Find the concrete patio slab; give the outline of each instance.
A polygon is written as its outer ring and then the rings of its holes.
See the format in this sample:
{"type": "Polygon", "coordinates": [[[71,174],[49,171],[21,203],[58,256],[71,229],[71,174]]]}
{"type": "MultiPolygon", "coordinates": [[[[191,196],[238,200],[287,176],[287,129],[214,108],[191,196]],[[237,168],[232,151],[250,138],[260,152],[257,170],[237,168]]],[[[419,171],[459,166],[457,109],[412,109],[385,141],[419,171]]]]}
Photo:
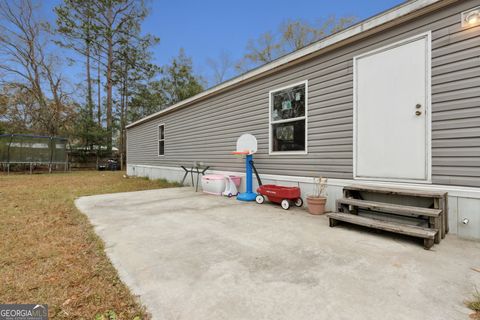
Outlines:
{"type": "Polygon", "coordinates": [[[450,234],[430,251],[423,250],[421,241],[342,225],[329,229],[326,217],[311,216],[302,209],[282,210],[278,205],[248,203],[194,192],[188,188],[167,189],[83,197],[76,201],[77,207],[88,216],[106,245],[106,251],[123,280],[147,307],[154,319],[432,319],[467,319],[470,312],[463,303],[480,285],[480,273],[470,268],[480,266],[480,243],[461,240],[450,234]]]}

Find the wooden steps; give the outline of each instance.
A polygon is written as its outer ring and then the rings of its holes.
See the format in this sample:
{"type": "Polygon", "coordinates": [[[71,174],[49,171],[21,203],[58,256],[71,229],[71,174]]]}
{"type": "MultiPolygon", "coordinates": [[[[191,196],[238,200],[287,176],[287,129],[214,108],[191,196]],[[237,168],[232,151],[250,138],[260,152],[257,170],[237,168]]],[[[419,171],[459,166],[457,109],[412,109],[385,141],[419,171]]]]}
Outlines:
{"type": "Polygon", "coordinates": [[[337,212],[328,214],[331,228],[341,221],[415,237],[423,238],[425,250],[431,248],[434,243],[438,244],[448,231],[447,206],[447,193],[434,191],[399,188],[392,188],[352,185],[343,188],[343,198],[336,201],[337,212]],[[408,206],[399,203],[410,202],[408,206]],[[410,205],[416,202],[420,206],[410,205]],[[374,198],[376,201],[368,200],[374,198]],[[392,203],[388,200],[396,202],[392,203]]]}
{"type": "Polygon", "coordinates": [[[407,235],[424,239],[424,249],[430,249],[433,245],[435,236],[438,232],[438,230],[407,225],[394,222],[389,222],[360,216],[352,214],[335,212],[336,213],[328,213],[330,227],[334,227],[339,221],[341,221],[376,229],[407,235]]]}
{"type": "Polygon", "coordinates": [[[355,199],[351,198],[347,199],[344,198],[337,200],[337,208],[341,205],[350,205],[365,209],[384,212],[389,213],[398,214],[415,217],[421,216],[434,217],[439,217],[443,211],[439,209],[434,209],[419,207],[401,205],[388,203],[369,201],[359,199],[355,199]]]}
{"type": "Polygon", "coordinates": [[[386,194],[393,195],[402,195],[411,196],[433,198],[438,197],[446,197],[447,193],[445,192],[434,191],[418,190],[413,190],[405,188],[397,188],[375,187],[363,185],[352,185],[344,187],[344,190],[357,191],[370,192],[386,194]]]}
{"type": "Polygon", "coordinates": [[[398,196],[418,198],[431,199],[434,205],[434,208],[442,210],[439,220],[435,221],[432,218],[430,223],[440,230],[435,242],[438,243],[443,239],[448,231],[448,201],[447,193],[442,191],[433,191],[417,189],[397,188],[376,187],[364,185],[352,185],[350,186],[346,186],[343,190],[344,198],[359,198],[360,193],[367,193],[382,194],[388,196],[398,196]]]}

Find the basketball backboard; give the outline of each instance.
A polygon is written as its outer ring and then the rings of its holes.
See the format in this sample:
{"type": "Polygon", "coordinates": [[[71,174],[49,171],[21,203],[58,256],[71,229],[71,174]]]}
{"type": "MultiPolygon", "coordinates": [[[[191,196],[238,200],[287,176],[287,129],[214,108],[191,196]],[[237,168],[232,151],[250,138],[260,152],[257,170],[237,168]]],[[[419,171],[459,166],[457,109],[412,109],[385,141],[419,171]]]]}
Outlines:
{"type": "Polygon", "coordinates": [[[253,154],[257,152],[257,142],[256,137],[250,134],[243,134],[237,139],[236,148],[236,153],[249,154],[253,154]]]}

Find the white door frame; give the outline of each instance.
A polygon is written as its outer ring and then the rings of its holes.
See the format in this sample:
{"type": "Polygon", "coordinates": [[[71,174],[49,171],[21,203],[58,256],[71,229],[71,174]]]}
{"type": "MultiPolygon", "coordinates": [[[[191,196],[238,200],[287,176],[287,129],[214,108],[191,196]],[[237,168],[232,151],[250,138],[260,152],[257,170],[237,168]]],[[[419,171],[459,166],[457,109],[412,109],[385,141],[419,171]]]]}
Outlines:
{"type": "Polygon", "coordinates": [[[431,119],[431,67],[431,31],[420,34],[394,43],[356,56],[353,59],[353,142],[353,176],[355,180],[387,181],[415,183],[431,183],[432,170],[431,131],[432,124],[431,119]],[[405,44],[419,40],[424,38],[426,39],[426,84],[426,102],[425,106],[426,136],[426,179],[422,180],[390,178],[389,177],[381,178],[357,177],[357,123],[358,102],[357,99],[357,69],[358,59],[381,52],[396,48],[405,44]]]}

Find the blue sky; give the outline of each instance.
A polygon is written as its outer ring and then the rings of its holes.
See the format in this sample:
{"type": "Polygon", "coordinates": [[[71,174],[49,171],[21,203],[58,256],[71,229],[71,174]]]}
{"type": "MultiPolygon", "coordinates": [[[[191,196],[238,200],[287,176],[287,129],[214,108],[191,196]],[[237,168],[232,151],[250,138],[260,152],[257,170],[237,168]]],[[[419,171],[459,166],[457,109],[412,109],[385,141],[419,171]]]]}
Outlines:
{"type": "MultiPolygon", "coordinates": [[[[241,58],[245,52],[245,48],[248,41],[267,31],[275,31],[282,22],[289,19],[302,19],[311,22],[315,22],[333,15],[337,17],[348,16],[354,16],[362,20],[404,2],[399,0],[294,0],[245,0],[239,1],[217,0],[168,0],[147,0],[146,3],[150,10],[150,14],[144,23],[144,31],[155,35],[160,38],[160,43],[153,49],[155,62],[160,65],[168,63],[170,59],[178,54],[179,49],[183,47],[188,55],[192,57],[196,72],[207,78],[211,76],[210,69],[206,64],[207,58],[217,58],[222,51],[227,52],[235,60],[241,58]]],[[[42,10],[53,19],[52,7],[61,2],[61,0],[44,1],[42,10]]]]}
{"type": "Polygon", "coordinates": [[[147,5],[151,8],[151,13],[144,25],[145,31],[160,36],[160,43],[155,49],[156,62],[163,65],[183,47],[193,59],[196,70],[202,74],[207,74],[209,69],[205,62],[209,58],[215,58],[223,51],[228,52],[235,60],[241,58],[249,39],[255,38],[262,33],[268,31],[275,31],[282,22],[288,19],[302,19],[312,22],[334,15],[338,17],[345,16],[355,16],[362,20],[404,2],[399,0],[290,0],[253,0],[231,1],[226,0],[178,1],[153,0],[147,5]]]}

